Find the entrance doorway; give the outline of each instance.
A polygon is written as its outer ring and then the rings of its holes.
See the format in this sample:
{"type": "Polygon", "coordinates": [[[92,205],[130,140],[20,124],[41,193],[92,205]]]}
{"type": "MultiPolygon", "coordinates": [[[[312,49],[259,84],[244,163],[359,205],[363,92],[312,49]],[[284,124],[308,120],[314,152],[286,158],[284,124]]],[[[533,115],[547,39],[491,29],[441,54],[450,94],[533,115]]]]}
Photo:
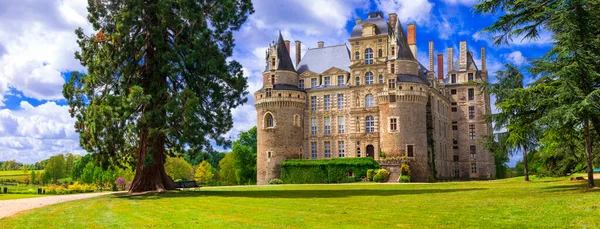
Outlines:
{"type": "Polygon", "coordinates": [[[374,157],[374,147],[372,145],[368,145],[366,148],[366,153],[367,157],[375,158],[374,157]]]}

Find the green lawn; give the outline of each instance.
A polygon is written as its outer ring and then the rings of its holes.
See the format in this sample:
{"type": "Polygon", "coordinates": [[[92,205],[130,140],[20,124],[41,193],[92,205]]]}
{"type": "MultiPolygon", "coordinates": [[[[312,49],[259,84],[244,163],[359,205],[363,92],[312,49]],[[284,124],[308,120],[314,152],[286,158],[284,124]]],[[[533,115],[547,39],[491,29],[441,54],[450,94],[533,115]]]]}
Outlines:
{"type": "Polygon", "coordinates": [[[41,195],[23,194],[0,194],[0,200],[7,200],[18,199],[29,198],[42,197],[45,195],[41,195]]]}
{"type": "Polygon", "coordinates": [[[363,183],[332,185],[294,185],[203,188],[199,191],[176,192],[138,196],[110,196],[59,204],[26,212],[0,220],[1,228],[38,228],[41,224],[45,228],[279,228],[283,227],[298,228],[462,228],[600,228],[600,191],[585,189],[585,182],[572,182],[565,179],[539,179],[526,183],[519,178],[497,181],[441,183],[431,184],[385,184],[363,183]]]}
{"type": "MultiPolygon", "coordinates": [[[[26,176],[23,172],[22,170],[10,170],[6,171],[0,171],[0,180],[16,180],[21,182],[24,181],[24,180],[26,176]]],[[[38,173],[44,171],[42,170],[35,170],[37,174],[38,173]]],[[[32,170],[29,170],[27,176],[30,176],[32,170]]]]}

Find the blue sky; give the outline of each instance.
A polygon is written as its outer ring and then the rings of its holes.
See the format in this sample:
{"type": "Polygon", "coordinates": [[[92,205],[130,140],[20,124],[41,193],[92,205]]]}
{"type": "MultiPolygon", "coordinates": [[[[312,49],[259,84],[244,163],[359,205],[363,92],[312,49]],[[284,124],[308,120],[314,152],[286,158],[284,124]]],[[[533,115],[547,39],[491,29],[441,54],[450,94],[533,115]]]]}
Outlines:
{"type": "MultiPolygon", "coordinates": [[[[30,163],[47,158],[52,155],[66,152],[85,153],[79,146],[79,139],[73,128],[74,120],[69,117],[68,108],[62,96],[62,86],[70,72],[85,70],[73,57],[73,53],[78,49],[74,32],[77,27],[82,27],[87,34],[93,32],[85,17],[87,0],[21,0],[21,1],[0,1],[0,160],[15,159],[22,162],[30,163]]],[[[317,41],[324,41],[326,46],[346,43],[356,18],[366,18],[367,12],[380,11],[386,15],[396,13],[404,26],[409,23],[417,23],[418,60],[428,67],[427,45],[429,40],[434,40],[436,55],[451,47],[458,49],[459,40],[467,40],[469,50],[474,52],[475,59],[479,65],[481,47],[487,47],[487,65],[493,80],[493,72],[500,69],[505,62],[524,67],[528,64],[527,58],[538,58],[550,48],[550,34],[543,32],[541,38],[535,41],[522,41],[517,38],[512,44],[494,47],[488,34],[480,34],[479,31],[493,22],[497,15],[476,15],[470,9],[478,0],[445,0],[441,1],[421,0],[332,0],[325,1],[309,0],[258,0],[254,2],[255,14],[251,15],[240,31],[235,33],[236,45],[232,58],[244,65],[244,73],[249,82],[248,90],[250,95],[261,87],[261,72],[264,68],[264,53],[269,43],[277,38],[278,30],[282,32],[284,39],[291,40],[291,50],[295,50],[293,40],[302,40],[302,52],[317,46],[317,41]]],[[[233,110],[234,128],[226,135],[233,139],[237,138],[238,133],[249,129],[256,124],[256,116],[251,95],[247,103],[233,110]]]]}

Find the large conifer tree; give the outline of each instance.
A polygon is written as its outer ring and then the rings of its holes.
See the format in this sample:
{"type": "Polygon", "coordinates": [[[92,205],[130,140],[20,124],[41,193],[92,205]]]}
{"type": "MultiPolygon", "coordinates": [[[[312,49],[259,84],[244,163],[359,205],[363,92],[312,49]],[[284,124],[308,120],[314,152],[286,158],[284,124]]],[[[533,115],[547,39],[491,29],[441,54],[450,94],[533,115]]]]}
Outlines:
{"type": "Polygon", "coordinates": [[[222,136],[232,127],[231,109],[245,102],[245,90],[247,83],[239,63],[226,60],[232,54],[233,44],[232,31],[238,30],[253,10],[250,0],[213,0],[199,1],[177,0],[88,0],[88,19],[97,33],[86,35],[80,27],[76,32],[81,50],[74,55],[88,69],[86,74],[74,73],[62,91],[71,108],[71,115],[77,119],[75,127],[80,134],[81,145],[105,166],[112,165],[135,164],[136,173],[130,191],[137,192],[155,190],[160,191],[174,189],[174,182],[165,174],[164,166],[166,155],[181,152],[185,148],[204,148],[212,138],[217,144],[224,144],[228,141],[222,136]]]}

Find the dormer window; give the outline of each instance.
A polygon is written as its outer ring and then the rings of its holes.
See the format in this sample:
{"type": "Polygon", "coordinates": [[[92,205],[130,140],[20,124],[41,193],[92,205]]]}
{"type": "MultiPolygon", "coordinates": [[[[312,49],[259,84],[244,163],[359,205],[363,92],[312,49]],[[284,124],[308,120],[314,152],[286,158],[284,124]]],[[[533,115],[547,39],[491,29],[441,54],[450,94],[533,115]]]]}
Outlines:
{"type": "Polygon", "coordinates": [[[395,54],[395,47],[391,47],[391,55],[394,56],[395,54]]]}
{"type": "Polygon", "coordinates": [[[275,84],[275,75],[271,75],[271,84],[275,84]]]}
{"type": "Polygon", "coordinates": [[[383,53],[381,48],[380,50],[379,48],[378,53],[378,57],[381,58],[383,53]]]}
{"type": "Polygon", "coordinates": [[[367,64],[373,64],[373,52],[371,48],[367,48],[365,51],[365,59],[364,63],[367,64]]]}
{"type": "Polygon", "coordinates": [[[266,91],[266,97],[271,97],[272,95],[272,89],[270,88],[268,88],[264,91],[266,91]]]}
{"type": "Polygon", "coordinates": [[[271,67],[274,68],[275,66],[275,58],[274,57],[272,58],[271,67]]]}

